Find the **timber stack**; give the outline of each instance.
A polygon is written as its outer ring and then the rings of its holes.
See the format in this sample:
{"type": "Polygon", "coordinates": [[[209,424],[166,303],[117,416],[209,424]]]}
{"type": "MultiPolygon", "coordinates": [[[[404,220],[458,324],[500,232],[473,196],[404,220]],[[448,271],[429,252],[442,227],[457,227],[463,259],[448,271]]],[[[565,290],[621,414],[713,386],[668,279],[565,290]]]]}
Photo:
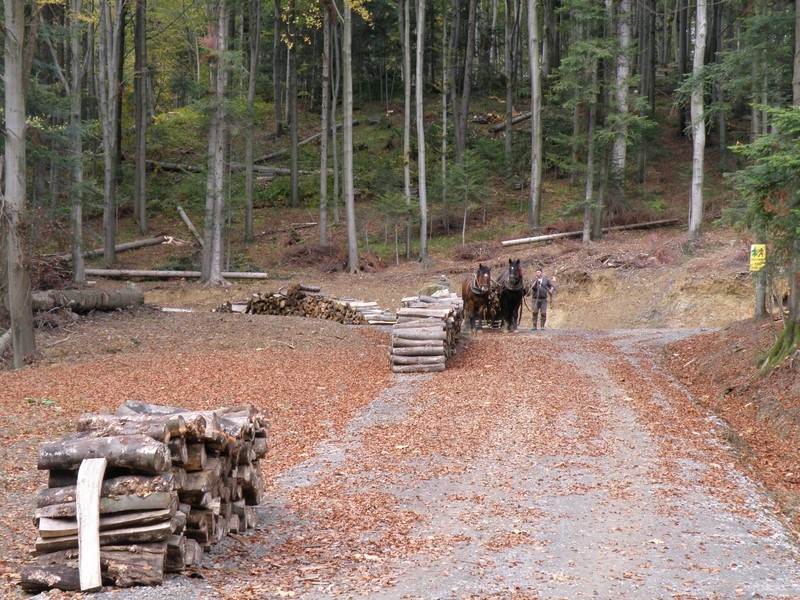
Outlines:
{"type": "Polygon", "coordinates": [[[440,290],[429,296],[423,295],[403,299],[391,334],[390,361],[392,371],[398,373],[445,371],[446,362],[452,355],[458,344],[463,313],[463,302],[461,298],[448,290],[440,290]]]}
{"type": "Polygon", "coordinates": [[[102,585],[130,586],[162,584],[165,573],[176,573],[201,564],[204,553],[228,534],[239,534],[256,525],[255,507],[261,502],[264,489],[259,463],[268,450],[266,417],[251,405],[207,411],[194,411],[128,400],[114,415],[84,414],[78,420],[77,433],[38,446],[38,469],[49,470],[48,487],[38,494],[34,521],[40,531],[34,548],[35,563],[23,567],[20,586],[29,592],[54,588],[69,591],[94,591],[102,585]],[[95,483],[86,481],[85,467],[98,461],[95,483]],[[94,484],[94,498],[86,493],[94,484]]]}
{"type": "Polygon", "coordinates": [[[357,308],[350,306],[345,302],[340,302],[324,297],[318,293],[319,288],[312,288],[295,283],[284,292],[266,293],[256,293],[249,299],[245,312],[249,314],[258,314],[307,317],[317,318],[335,321],[344,324],[367,324],[367,320],[357,308]]]}

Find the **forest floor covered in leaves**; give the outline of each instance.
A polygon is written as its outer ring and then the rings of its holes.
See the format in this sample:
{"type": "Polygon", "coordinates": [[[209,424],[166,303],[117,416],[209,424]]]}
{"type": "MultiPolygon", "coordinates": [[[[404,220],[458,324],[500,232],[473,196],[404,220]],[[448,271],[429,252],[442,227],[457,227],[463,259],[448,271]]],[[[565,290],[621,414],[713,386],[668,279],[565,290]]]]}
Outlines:
{"type": "MultiPolygon", "coordinates": [[[[36,336],[40,354],[28,369],[0,372],[0,500],[4,527],[0,531],[0,583],[4,597],[23,596],[15,582],[36,536],[32,521],[35,495],[46,479],[36,468],[36,445],[70,432],[82,412],[112,412],[127,398],[199,409],[251,402],[268,412],[272,448],[263,468],[268,487],[260,528],[240,538],[229,538],[206,557],[203,567],[169,580],[164,589],[121,591],[114,598],[266,598],[270,597],[475,598],[631,597],[670,598],[800,597],[800,566],[796,546],[799,475],[796,417],[800,408],[798,371],[787,361],[767,376],[757,376],[758,358],[780,329],[779,321],[750,321],[753,286],[747,267],[747,242],[724,232],[710,234],[688,252],[678,231],[613,235],[589,249],[571,241],[510,252],[490,243],[470,248],[473,256],[438,257],[428,270],[409,264],[354,276],[303,266],[284,278],[211,290],[189,282],[140,282],[147,306],[132,310],[52,322],[36,336]],[[330,295],[376,301],[389,310],[443,273],[456,286],[481,260],[499,269],[509,256],[520,257],[528,275],[540,264],[559,286],[547,332],[512,334],[489,332],[466,337],[448,370],[438,375],[398,376],[388,371],[388,329],[346,326],[309,319],[211,312],[222,304],[298,281],[319,286],[330,295]],[[162,312],[164,306],[193,312],[162,312]]],[[[143,268],[158,248],[119,258],[143,268]]],[[[128,285],[98,280],[98,287],[128,285]]]]}

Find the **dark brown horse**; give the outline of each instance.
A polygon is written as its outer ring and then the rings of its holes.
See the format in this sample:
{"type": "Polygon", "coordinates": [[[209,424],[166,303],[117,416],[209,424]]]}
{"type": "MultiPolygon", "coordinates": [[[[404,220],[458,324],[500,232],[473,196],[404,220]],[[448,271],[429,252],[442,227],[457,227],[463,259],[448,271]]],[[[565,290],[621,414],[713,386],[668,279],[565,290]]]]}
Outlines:
{"type": "Polygon", "coordinates": [[[484,317],[488,303],[491,286],[491,278],[490,267],[479,263],[477,271],[472,277],[464,280],[462,286],[462,297],[464,304],[464,313],[468,320],[470,329],[474,331],[477,316],[477,328],[481,329],[481,321],[484,317]]]}
{"type": "Polygon", "coordinates": [[[516,331],[518,326],[522,303],[525,292],[523,274],[519,259],[513,260],[509,258],[507,271],[503,273],[498,277],[497,284],[499,289],[500,309],[500,313],[508,331],[516,331]]]}

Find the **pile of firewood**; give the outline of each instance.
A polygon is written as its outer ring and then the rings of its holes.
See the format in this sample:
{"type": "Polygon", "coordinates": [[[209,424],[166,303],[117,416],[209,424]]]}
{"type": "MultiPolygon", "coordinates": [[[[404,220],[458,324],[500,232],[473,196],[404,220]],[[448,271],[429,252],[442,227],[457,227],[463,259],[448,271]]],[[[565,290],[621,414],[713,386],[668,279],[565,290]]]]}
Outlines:
{"type": "Polygon", "coordinates": [[[242,533],[256,525],[255,506],[261,503],[264,485],[258,463],[267,453],[267,431],[265,417],[251,405],[207,411],[192,411],[128,400],[114,415],[84,414],[78,419],[78,433],[39,446],[38,469],[49,470],[48,487],[37,494],[35,520],[39,530],[34,552],[35,562],[22,570],[21,586],[30,592],[53,588],[71,591],[97,589],[100,584],[123,586],[162,584],[165,573],[178,572],[201,563],[205,551],[228,534],[242,533]],[[87,465],[97,469],[94,497],[87,495],[87,465]],[[85,563],[100,538],[94,562],[85,563]]]}
{"type": "Polygon", "coordinates": [[[463,303],[460,297],[448,291],[441,291],[429,296],[418,296],[403,299],[401,308],[397,312],[397,321],[393,327],[391,335],[390,362],[392,371],[397,373],[443,371],[446,367],[446,361],[455,350],[459,339],[461,323],[463,318],[463,303]]]}
{"type": "Polygon", "coordinates": [[[345,324],[366,325],[367,321],[361,311],[345,302],[336,301],[309,290],[307,286],[296,284],[289,287],[285,292],[265,293],[256,293],[248,301],[245,312],[251,314],[259,314],[310,317],[330,320],[345,324]]]}

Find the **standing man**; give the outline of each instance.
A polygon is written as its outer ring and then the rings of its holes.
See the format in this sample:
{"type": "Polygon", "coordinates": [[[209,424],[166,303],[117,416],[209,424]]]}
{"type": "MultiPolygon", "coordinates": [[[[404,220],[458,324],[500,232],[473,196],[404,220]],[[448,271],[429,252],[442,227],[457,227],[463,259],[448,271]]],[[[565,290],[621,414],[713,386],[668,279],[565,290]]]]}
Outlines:
{"type": "Polygon", "coordinates": [[[547,316],[548,294],[554,293],[554,287],[551,281],[543,275],[542,268],[536,270],[534,279],[531,285],[530,292],[532,303],[532,329],[537,330],[537,315],[541,314],[540,321],[540,328],[544,330],[547,316]]]}

